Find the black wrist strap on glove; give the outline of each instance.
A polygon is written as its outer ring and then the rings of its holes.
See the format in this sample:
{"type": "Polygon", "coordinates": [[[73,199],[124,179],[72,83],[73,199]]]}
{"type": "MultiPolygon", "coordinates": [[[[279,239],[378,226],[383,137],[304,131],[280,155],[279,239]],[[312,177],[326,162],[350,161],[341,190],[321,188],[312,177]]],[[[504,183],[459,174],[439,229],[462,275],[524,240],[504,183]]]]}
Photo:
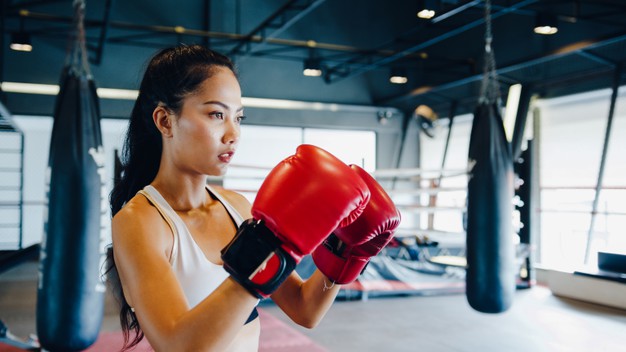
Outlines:
{"type": "Polygon", "coordinates": [[[261,298],[267,297],[280,286],[295,268],[297,262],[281,247],[282,243],[260,220],[248,219],[239,228],[234,238],[221,252],[225,270],[241,285],[256,297],[261,298]],[[269,277],[261,282],[252,279],[262,270],[264,271],[262,277],[269,277]],[[267,265],[270,261],[279,265],[267,265]],[[264,264],[268,266],[263,268],[264,264]]]}
{"type": "Polygon", "coordinates": [[[325,247],[332,253],[339,257],[342,257],[343,255],[344,250],[346,249],[346,245],[333,233],[331,233],[325,240],[323,243],[324,248],[325,247]]]}

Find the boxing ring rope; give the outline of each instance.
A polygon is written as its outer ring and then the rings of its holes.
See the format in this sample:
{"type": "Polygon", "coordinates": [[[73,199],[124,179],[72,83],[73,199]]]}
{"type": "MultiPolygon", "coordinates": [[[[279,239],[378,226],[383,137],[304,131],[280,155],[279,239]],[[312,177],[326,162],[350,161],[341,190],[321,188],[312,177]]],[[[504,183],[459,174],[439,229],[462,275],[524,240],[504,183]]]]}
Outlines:
{"type": "Polygon", "coordinates": [[[371,175],[378,179],[383,179],[390,178],[397,179],[417,177],[422,178],[433,178],[448,177],[467,176],[469,169],[432,169],[410,168],[406,168],[404,169],[378,169],[371,173],[371,175]],[[433,177],[421,177],[426,174],[433,174],[433,177]]]}
{"type": "MultiPolygon", "coordinates": [[[[595,192],[596,187],[594,186],[543,186],[539,188],[543,191],[544,190],[550,190],[548,191],[557,190],[594,190],[595,192]]],[[[603,185],[602,190],[622,190],[626,191],[626,186],[604,186],[603,185]]]]}
{"type": "MultiPolygon", "coordinates": [[[[618,216],[626,216],[626,211],[604,210],[594,210],[590,201],[584,201],[580,200],[578,201],[571,201],[567,203],[571,206],[576,206],[577,204],[587,206],[590,208],[589,210],[572,208],[565,208],[543,207],[537,208],[536,211],[540,213],[561,214],[580,214],[593,215],[618,216]]],[[[557,192],[565,192],[588,191],[595,193],[597,188],[594,186],[575,185],[573,186],[544,186],[540,187],[542,194],[557,192]]],[[[626,191],[626,186],[603,186],[601,191],[626,191]]]]}
{"type": "Polygon", "coordinates": [[[7,208],[23,206],[47,206],[49,202],[45,201],[23,201],[21,202],[0,202],[0,209],[3,208],[7,208]]]}
{"type": "Polygon", "coordinates": [[[397,208],[403,210],[421,212],[426,212],[428,213],[440,211],[458,211],[462,212],[466,211],[466,207],[441,206],[426,206],[410,204],[395,204],[397,208]]]}
{"type": "MultiPolygon", "coordinates": [[[[432,174],[438,178],[441,177],[450,177],[467,176],[469,169],[433,169],[411,168],[405,168],[403,169],[378,169],[372,172],[369,172],[373,177],[382,179],[393,178],[403,178],[420,177],[426,174],[432,174]]],[[[232,169],[243,169],[262,170],[268,172],[273,168],[259,165],[239,164],[233,164],[229,167],[232,169]]],[[[219,179],[237,177],[243,177],[241,176],[210,176],[210,179],[219,179]]]]}
{"type": "Polygon", "coordinates": [[[415,196],[426,195],[432,195],[440,193],[464,192],[468,191],[466,187],[459,187],[455,188],[451,187],[447,188],[443,187],[439,187],[435,188],[431,188],[409,189],[399,189],[387,190],[387,192],[390,196],[407,195],[415,196]]]}
{"type": "Polygon", "coordinates": [[[538,211],[542,213],[566,214],[583,214],[590,215],[594,214],[599,215],[624,216],[626,216],[626,212],[606,211],[597,211],[595,212],[583,210],[565,209],[555,209],[543,208],[539,208],[538,211]]]}
{"type": "MultiPolygon", "coordinates": [[[[272,168],[260,165],[240,164],[231,164],[229,173],[224,176],[210,176],[208,180],[209,184],[217,184],[233,191],[253,197],[258,192],[257,188],[272,168]],[[251,181],[259,185],[245,185],[239,183],[246,180],[251,181]],[[252,175],[243,175],[241,170],[249,170],[252,175]],[[228,181],[235,181],[231,188],[228,184],[228,181]]],[[[369,173],[384,184],[384,180],[399,179],[411,182],[417,182],[445,178],[467,176],[468,169],[448,169],[444,170],[417,168],[407,168],[403,169],[378,169],[369,173]]],[[[422,228],[414,227],[410,222],[405,227],[401,224],[396,233],[396,237],[401,238],[420,236],[434,236],[439,242],[448,243],[461,246],[464,240],[465,232],[440,230],[430,228],[422,228]],[[449,237],[448,241],[444,237],[449,237]]],[[[466,211],[465,202],[465,195],[463,195],[463,206],[438,206],[422,204],[421,198],[414,203],[408,202],[396,202],[397,209],[406,214],[432,214],[440,212],[456,212],[460,214],[466,211]]],[[[388,194],[393,198],[408,196],[419,197],[425,195],[432,197],[442,193],[454,194],[467,191],[467,187],[442,187],[432,188],[416,183],[420,188],[406,189],[387,189],[388,194]]]]}

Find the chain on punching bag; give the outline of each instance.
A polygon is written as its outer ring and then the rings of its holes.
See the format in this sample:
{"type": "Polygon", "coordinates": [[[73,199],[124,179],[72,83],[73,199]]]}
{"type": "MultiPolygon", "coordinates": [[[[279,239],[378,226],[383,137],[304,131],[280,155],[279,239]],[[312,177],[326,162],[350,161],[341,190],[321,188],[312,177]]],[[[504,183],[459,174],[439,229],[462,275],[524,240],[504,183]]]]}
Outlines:
{"type": "Polygon", "coordinates": [[[40,258],[37,303],[37,332],[42,348],[51,351],[77,351],[86,349],[97,340],[103,316],[105,287],[100,272],[104,258],[103,240],[106,209],[103,176],[104,157],[100,125],[100,114],[95,84],[89,71],[83,24],[85,1],[74,1],[76,37],[72,39],[67,61],[61,74],[60,89],[55,106],[47,174],[48,184],[48,211],[40,258]]]}
{"type": "Polygon", "coordinates": [[[505,135],[500,109],[500,93],[492,44],[490,0],[485,0],[485,57],[484,72],[479,102],[474,113],[468,156],[470,173],[468,182],[467,205],[467,258],[466,297],[471,307],[478,311],[488,313],[498,313],[507,310],[512,303],[515,288],[514,249],[512,221],[513,175],[513,165],[510,147],[505,135]]]}

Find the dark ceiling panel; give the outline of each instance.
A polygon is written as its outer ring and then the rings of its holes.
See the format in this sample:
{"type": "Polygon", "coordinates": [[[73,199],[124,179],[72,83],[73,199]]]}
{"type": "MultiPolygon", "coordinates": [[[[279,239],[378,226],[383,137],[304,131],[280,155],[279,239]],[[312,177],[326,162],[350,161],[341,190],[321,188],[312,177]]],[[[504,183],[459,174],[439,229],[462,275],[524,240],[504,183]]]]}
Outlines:
{"type": "MultiPolygon", "coordinates": [[[[484,53],[484,2],[475,0],[440,0],[440,12],[432,21],[416,18],[417,1],[395,0],[365,0],[361,1],[267,0],[144,1],[87,0],[86,26],[94,76],[100,87],[136,89],[145,63],[157,49],[179,43],[207,43],[216,50],[228,52],[244,40],[254,45],[264,42],[243,59],[241,55],[233,56],[239,67],[244,96],[369,105],[387,105],[410,112],[419,104],[431,104],[441,116],[446,116],[451,101],[460,102],[459,113],[470,110],[477,98],[484,53]],[[245,37],[287,5],[300,6],[305,13],[290,12],[283,22],[284,28],[273,27],[252,37],[245,37]],[[303,61],[314,51],[326,70],[326,79],[301,76],[303,61]],[[407,69],[408,84],[394,85],[388,81],[389,70],[396,67],[407,69]],[[279,28],[272,37],[263,37],[273,29],[279,28]],[[107,3],[112,4],[107,18],[107,3]]],[[[511,84],[521,82],[541,87],[538,93],[551,96],[608,87],[611,81],[604,78],[612,69],[612,64],[626,61],[626,11],[626,1],[616,0],[492,0],[494,51],[504,90],[511,84]],[[556,15],[560,31],[550,37],[532,33],[536,16],[541,13],[556,15]]],[[[5,0],[3,4],[3,41],[0,80],[7,81],[56,84],[65,58],[68,37],[71,27],[72,1],[5,0]],[[18,53],[8,49],[9,34],[21,28],[32,35],[35,48],[32,53],[18,53]]]]}

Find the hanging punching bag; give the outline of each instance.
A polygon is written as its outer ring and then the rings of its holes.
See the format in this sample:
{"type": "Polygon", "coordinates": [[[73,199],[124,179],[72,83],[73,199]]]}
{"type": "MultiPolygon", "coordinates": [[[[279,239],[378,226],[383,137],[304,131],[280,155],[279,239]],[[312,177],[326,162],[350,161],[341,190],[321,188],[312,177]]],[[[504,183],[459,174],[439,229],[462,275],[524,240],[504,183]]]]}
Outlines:
{"type": "Polygon", "coordinates": [[[475,111],[469,146],[469,163],[470,171],[467,198],[467,261],[466,294],[469,304],[478,311],[488,313],[498,313],[507,310],[511,305],[515,288],[513,228],[512,229],[513,167],[510,146],[507,141],[497,103],[480,103],[475,111]]]}
{"type": "Polygon", "coordinates": [[[100,270],[104,261],[104,248],[101,244],[105,234],[102,218],[107,216],[102,178],[104,161],[100,123],[99,107],[94,83],[85,66],[81,66],[75,62],[65,67],[61,75],[60,90],[56,101],[47,172],[48,184],[48,211],[45,231],[41,246],[37,300],[37,333],[42,348],[51,351],[77,351],[86,349],[97,339],[103,315],[105,286],[101,280],[100,270]]]}

